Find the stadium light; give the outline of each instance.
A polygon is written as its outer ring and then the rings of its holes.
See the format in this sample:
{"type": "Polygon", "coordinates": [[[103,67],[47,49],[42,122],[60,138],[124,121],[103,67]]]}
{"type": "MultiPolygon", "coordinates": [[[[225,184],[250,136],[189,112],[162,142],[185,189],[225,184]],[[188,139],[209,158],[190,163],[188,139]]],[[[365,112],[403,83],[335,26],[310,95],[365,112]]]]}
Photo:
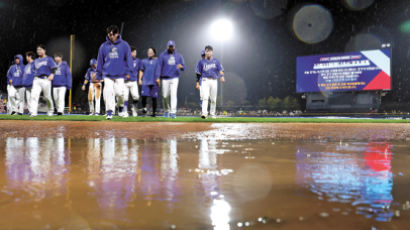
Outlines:
{"type": "Polygon", "coordinates": [[[233,26],[232,22],[228,19],[224,18],[222,18],[214,21],[210,26],[210,32],[212,37],[216,40],[220,41],[224,41],[228,40],[232,37],[233,33],[233,26]]]}

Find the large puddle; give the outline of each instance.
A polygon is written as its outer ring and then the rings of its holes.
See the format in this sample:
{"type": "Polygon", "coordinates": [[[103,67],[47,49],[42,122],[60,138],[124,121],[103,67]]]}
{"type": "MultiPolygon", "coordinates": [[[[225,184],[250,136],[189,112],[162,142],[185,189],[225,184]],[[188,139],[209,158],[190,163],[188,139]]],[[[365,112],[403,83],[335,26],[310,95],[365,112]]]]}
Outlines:
{"type": "MultiPolygon", "coordinates": [[[[161,139],[137,139],[108,135],[101,137],[68,137],[56,129],[55,135],[24,137],[13,135],[0,139],[0,229],[192,229],[197,230],[216,229],[220,230],[243,229],[410,229],[410,166],[410,145],[405,142],[371,141],[276,140],[272,138],[247,138],[250,132],[235,131],[235,124],[229,127],[221,125],[220,130],[214,130],[178,137],[169,137],[161,139]],[[232,138],[231,132],[239,132],[238,138],[232,138]]],[[[249,130],[255,131],[255,126],[251,125],[249,130]]]]}

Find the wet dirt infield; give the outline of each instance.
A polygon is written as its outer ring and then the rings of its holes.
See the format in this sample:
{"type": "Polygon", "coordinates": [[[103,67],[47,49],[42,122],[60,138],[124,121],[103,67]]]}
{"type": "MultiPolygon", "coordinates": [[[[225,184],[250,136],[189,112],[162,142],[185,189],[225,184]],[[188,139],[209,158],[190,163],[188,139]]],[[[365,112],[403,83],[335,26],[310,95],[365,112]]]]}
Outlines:
{"type": "Polygon", "coordinates": [[[61,121],[0,121],[0,137],[4,138],[9,137],[53,137],[57,134],[63,137],[82,138],[111,137],[141,139],[166,139],[170,137],[187,138],[215,138],[237,140],[250,139],[302,140],[317,140],[340,141],[348,140],[355,141],[378,140],[387,141],[410,141],[410,124],[374,124],[318,123],[198,123],[190,122],[186,123],[178,122],[107,122],[61,121]]]}

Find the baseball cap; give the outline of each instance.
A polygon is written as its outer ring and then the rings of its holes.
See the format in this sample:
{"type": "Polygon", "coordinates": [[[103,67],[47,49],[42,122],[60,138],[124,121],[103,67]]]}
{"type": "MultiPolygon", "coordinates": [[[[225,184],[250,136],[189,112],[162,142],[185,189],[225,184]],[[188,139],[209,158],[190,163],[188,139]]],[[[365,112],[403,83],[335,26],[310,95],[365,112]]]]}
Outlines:
{"type": "Polygon", "coordinates": [[[201,56],[205,55],[205,50],[202,50],[201,52],[201,56]]]}
{"type": "Polygon", "coordinates": [[[175,41],[171,40],[169,40],[167,44],[167,46],[175,46],[175,41]]]}

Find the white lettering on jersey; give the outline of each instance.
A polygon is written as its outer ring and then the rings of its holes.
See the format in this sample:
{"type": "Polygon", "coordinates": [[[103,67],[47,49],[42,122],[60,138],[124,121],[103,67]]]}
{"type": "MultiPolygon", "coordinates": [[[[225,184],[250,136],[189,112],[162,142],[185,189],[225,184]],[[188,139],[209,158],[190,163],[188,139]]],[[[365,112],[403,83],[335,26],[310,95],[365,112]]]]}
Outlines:
{"type": "Polygon", "coordinates": [[[28,74],[26,75],[31,74],[31,65],[27,65],[25,68],[25,74],[28,74]]]}
{"type": "Polygon", "coordinates": [[[62,68],[58,67],[55,72],[55,75],[61,75],[61,69],[62,68]]]}
{"type": "Polygon", "coordinates": [[[47,60],[42,60],[44,61],[35,61],[35,68],[38,69],[42,67],[42,66],[46,66],[47,64],[47,60]]]}
{"type": "Polygon", "coordinates": [[[175,58],[172,54],[168,60],[168,65],[175,65],[176,63],[176,62],[175,58]]]}
{"type": "Polygon", "coordinates": [[[211,69],[216,68],[216,64],[214,63],[210,64],[204,64],[204,69],[203,67],[204,71],[207,71],[211,69]]]}
{"type": "Polygon", "coordinates": [[[118,49],[115,47],[113,47],[109,53],[109,55],[108,55],[110,59],[117,59],[119,58],[118,49]]]}

